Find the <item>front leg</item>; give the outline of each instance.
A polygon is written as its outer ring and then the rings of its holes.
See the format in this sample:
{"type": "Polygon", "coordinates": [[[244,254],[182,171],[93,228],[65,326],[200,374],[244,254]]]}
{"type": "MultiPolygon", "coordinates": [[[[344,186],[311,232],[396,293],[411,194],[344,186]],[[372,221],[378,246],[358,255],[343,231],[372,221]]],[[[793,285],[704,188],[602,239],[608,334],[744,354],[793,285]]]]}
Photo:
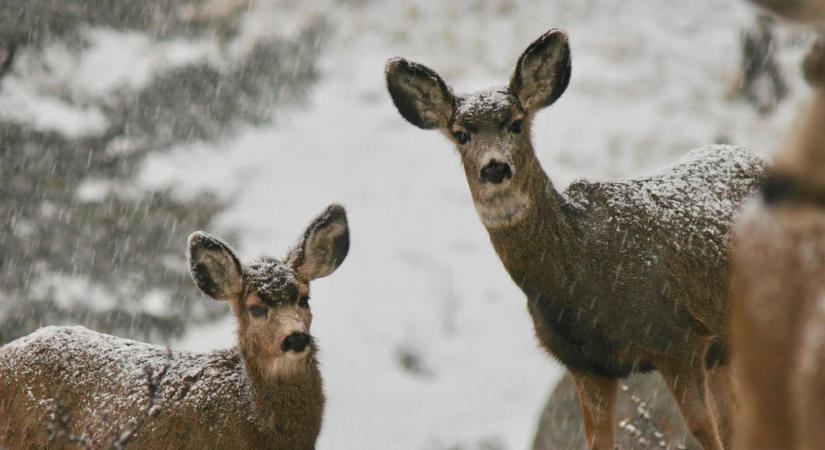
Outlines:
{"type": "MultiPolygon", "coordinates": [[[[690,431],[704,450],[720,450],[724,449],[715,420],[713,416],[711,403],[713,400],[707,398],[706,371],[703,363],[697,362],[691,365],[685,365],[681,367],[660,367],[659,371],[666,382],[680,408],[681,413],[690,431]]],[[[704,361],[704,351],[698,361],[704,361]]]]}
{"type": "Polygon", "coordinates": [[[583,417],[583,421],[589,450],[613,450],[614,413],[617,390],[617,379],[607,378],[591,374],[571,372],[577,387],[583,417]]]}
{"type": "Polygon", "coordinates": [[[725,448],[730,448],[732,440],[732,418],[737,406],[736,403],[734,381],[729,365],[719,365],[706,371],[707,377],[707,385],[709,389],[708,396],[713,399],[715,407],[715,420],[722,443],[725,448]]]}

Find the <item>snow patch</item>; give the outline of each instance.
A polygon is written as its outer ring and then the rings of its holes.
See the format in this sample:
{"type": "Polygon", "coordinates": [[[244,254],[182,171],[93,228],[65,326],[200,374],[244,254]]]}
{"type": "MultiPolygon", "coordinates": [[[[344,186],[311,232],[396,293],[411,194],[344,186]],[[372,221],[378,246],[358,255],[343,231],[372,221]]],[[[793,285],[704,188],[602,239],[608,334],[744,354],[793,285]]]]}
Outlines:
{"type": "Polygon", "coordinates": [[[117,305],[112,293],[86,278],[72,274],[54,273],[49,274],[45,273],[34,279],[33,292],[53,291],[52,297],[58,306],[68,310],[78,303],[88,307],[95,311],[104,311],[113,309],[117,305]]]}
{"type": "Polygon", "coordinates": [[[68,81],[73,92],[78,96],[102,99],[119,89],[137,90],[147,85],[155,75],[163,71],[195,62],[215,54],[217,49],[207,40],[189,40],[181,38],[163,41],[156,41],[144,33],[120,31],[102,28],[88,30],[89,47],[82,52],[70,71],[61,75],[68,81]]]}
{"type": "Polygon", "coordinates": [[[0,84],[0,118],[12,122],[29,124],[35,129],[41,131],[56,131],[72,138],[98,134],[104,131],[107,121],[102,111],[98,108],[90,106],[86,107],[73,104],[48,92],[44,92],[40,87],[26,80],[22,80],[13,76],[6,76],[0,84]]]}

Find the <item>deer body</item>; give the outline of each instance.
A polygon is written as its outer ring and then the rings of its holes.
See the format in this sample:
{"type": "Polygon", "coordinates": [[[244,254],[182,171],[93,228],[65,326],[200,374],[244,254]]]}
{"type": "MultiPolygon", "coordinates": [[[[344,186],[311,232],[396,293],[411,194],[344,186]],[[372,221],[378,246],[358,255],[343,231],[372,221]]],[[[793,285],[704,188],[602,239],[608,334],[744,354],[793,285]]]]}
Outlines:
{"type": "Polygon", "coordinates": [[[577,384],[589,446],[594,449],[613,449],[613,409],[618,379],[636,371],[658,369],[669,386],[692,433],[705,449],[721,449],[729,434],[728,419],[730,374],[727,370],[727,318],[729,289],[728,242],[733,216],[765,174],[767,163],[743,148],[712,146],[696,150],[674,167],[646,177],[610,182],[577,182],[559,194],[536,159],[530,136],[531,119],[539,110],[555,102],[566,89],[572,70],[566,33],[552,29],[530,45],[521,56],[508,86],[466,95],[456,95],[432,69],[397,57],[388,61],[386,71],[388,89],[401,116],[420,128],[440,130],[455,143],[463,164],[473,201],[494,247],[510,276],[526,295],[537,336],[544,347],[570,369],[577,384]]]}
{"type": "Polygon", "coordinates": [[[573,184],[562,194],[547,191],[550,183],[539,174],[533,178],[538,184],[529,192],[534,206],[521,222],[511,227],[489,229],[491,240],[508,273],[527,295],[529,309],[542,344],[571,370],[616,378],[660,366],[664,361],[697,359],[696,348],[702,343],[715,338],[716,359],[725,357],[728,267],[727,260],[728,234],[736,209],[751,193],[766,163],[743,148],[712,146],[693,151],[677,166],[647,177],[611,182],[594,183],[582,181],[573,184]]]}
{"type": "Polygon", "coordinates": [[[822,404],[825,393],[825,238],[825,202],[811,205],[786,197],[778,202],[759,201],[747,209],[738,227],[734,260],[736,272],[732,313],[732,341],[741,402],[737,419],[736,448],[744,450],[810,450],[821,448],[825,434],[825,409],[822,404]]]}
{"type": "MultiPolygon", "coordinates": [[[[813,89],[812,102],[797,120],[789,143],[777,153],[775,167],[762,189],[762,195],[748,207],[737,225],[733,255],[734,280],[731,319],[731,338],[741,404],[737,411],[735,448],[742,450],[811,450],[822,448],[825,437],[825,348],[825,124],[825,37],[820,36],[809,51],[802,65],[802,72],[813,89]]],[[[825,0],[752,1],[788,19],[820,25],[825,24],[825,0]]]]}
{"type": "Polygon", "coordinates": [[[81,327],[48,327],[0,347],[0,447],[19,449],[76,447],[69,435],[94,448],[116,447],[119,435],[132,429],[129,448],[166,449],[238,448],[261,449],[313,449],[321,427],[324,404],[322,380],[316,359],[317,348],[310,334],[309,281],[331,274],[348,253],[349,241],[345,210],[334,204],[310,224],[300,241],[283,260],[263,257],[244,267],[225,243],[201,231],[190,236],[188,256],[191,276],[201,291],[214,298],[228,301],[238,322],[238,346],[209,353],[169,351],[161,347],[98,333],[81,327]],[[63,420],[64,435],[49,439],[48,428],[63,420]],[[163,375],[154,383],[148,383],[147,369],[163,375]]]}
{"type": "MultiPolygon", "coordinates": [[[[80,327],[47,327],[4,346],[0,352],[3,376],[0,387],[0,429],[4,445],[15,449],[42,448],[58,399],[69,415],[69,428],[80,434],[89,429],[88,441],[96,448],[105,448],[115,437],[113,431],[133,426],[148,401],[143,369],[147,366],[159,371],[167,361],[166,348],[99,333],[80,327]],[[30,363],[34,357],[39,364],[30,363]]],[[[209,353],[172,351],[168,361],[169,367],[159,387],[159,405],[132,442],[130,448],[279,448],[311,449],[320,430],[324,400],[321,378],[313,353],[307,357],[307,375],[281,381],[262,379],[252,383],[238,348],[209,353]],[[268,395],[258,397],[257,391],[268,395]]]]}

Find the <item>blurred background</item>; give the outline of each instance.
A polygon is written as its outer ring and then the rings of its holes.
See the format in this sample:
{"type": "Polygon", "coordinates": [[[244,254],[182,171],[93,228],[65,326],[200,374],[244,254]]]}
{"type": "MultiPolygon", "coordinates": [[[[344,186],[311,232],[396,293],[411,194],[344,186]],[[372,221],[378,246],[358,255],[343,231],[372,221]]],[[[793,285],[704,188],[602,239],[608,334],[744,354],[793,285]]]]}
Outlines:
{"type": "Polygon", "coordinates": [[[633,176],[670,163],[694,147],[715,142],[743,144],[766,156],[778,146],[807,92],[796,67],[811,37],[804,30],[780,29],[740,0],[473,0],[398,2],[371,0],[0,0],[0,344],[49,324],[82,324],[100,331],[175,347],[202,351],[234,345],[234,325],[226,306],[198,294],[184,268],[185,237],[197,228],[222,236],[247,260],[262,254],[283,256],[312,217],[332,201],[348,208],[353,247],[339,272],[313,284],[314,335],[319,339],[328,403],[319,449],[524,449],[531,444],[543,405],[564,370],[536,345],[524,298],[502,267],[473,208],[460,163],[445,137],[407,125],[392,105],[384,85],[384,61],[400,55],[435,68],[459,93],[506,83],[522,49],[547,29],[560,26],[569,32],[573,58],[572,82],[564,97],[537,117],[533,135],[538,156],[559,189],[577,178],[603,179],[633,176]]]}

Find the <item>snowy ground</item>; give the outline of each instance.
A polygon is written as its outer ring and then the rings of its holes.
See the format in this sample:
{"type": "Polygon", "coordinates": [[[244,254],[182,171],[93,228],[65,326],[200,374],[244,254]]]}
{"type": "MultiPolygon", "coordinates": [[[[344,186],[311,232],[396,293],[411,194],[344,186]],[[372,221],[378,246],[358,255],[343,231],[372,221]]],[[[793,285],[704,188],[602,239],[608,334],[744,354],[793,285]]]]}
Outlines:
{"type": "MultiPolygon", "coordinates": [[[[719,140],[741,144],[767,155],[777,146],[805,91],[794,81],[792,97],[773,115],[762,118],[742,103],[725,99],[739,67],[738,31],[752,21],[752,10],[736,1],[581,0],[535,1],[426,0],[413,5],[381,1],[315,2],[259,0],[244,19],[243,30],[251,39],[261,33],[291,33],[320,14],[331,23],[332,36],[322,53],[321,76],[306,107],[283,112],[272,125],[249,126],[219,143],[190,143],[148,158],[139,177],[142,187],[172,187],[182,198],[207,188],[230,202],[213,233],[231,230],[241,240],[233,243],[243,257],[285,253],[309,220],[332,201],[348,207],[352,241],[350,255],[337,273],[313,284],[314,333],[320,342],[328,403],[319,449],[521,449],[529,446],[541,406],[563,370],[537,347],[523,297],[500,265],[472,205],[458,158],[438,132],[423,132],[402,121],[384,89],[383,64],[389,56],[403,56],[434,67],[459,92],[505,83],[521,50],[551,26],[569,31],[573,55],[572,85],[556,105],[540,114],[534,127],[537,153],[558,188],[574,179],[630,176],[672,161],[691,148],[719,140]]],[[[84,65],[73,74],[73,81],[91,93],[111,85],[144,83],[148,68],[169,67],[192,58],[214,58],[210,50],[194,44],[150,44],[132,35],[123,46],[105,47],[121,37],[101,35],[85,61],[90,64],[103,53],[133,52],[135,59],[122,58],[96,84],[84,65]]],[[[31,101],[21,89],[14,98],[23,118],[43,126],[79,134],[106,119],[95,111],[26,110],[31,101]]],[[[228,317],[214,325],[192,328],[177,346],[201,351],[233,344],[233,323],[228,317]]],[[[800,50],[790,42],[781,57],[792,81],[800,50]]]]}

